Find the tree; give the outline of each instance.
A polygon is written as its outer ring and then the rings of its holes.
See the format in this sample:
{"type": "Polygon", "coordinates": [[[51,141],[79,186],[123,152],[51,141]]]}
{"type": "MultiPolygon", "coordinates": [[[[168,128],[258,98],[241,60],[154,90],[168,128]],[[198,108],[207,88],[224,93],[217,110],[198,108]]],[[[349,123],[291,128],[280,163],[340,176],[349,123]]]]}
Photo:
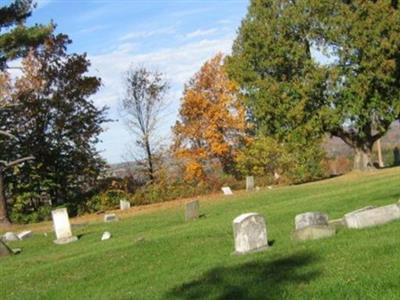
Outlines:
{"type": "Polygon", "coordinates": [[[72,208],[76,208],[76,204],[84,200],[84,195],[95,183],[104,164],[94,146],[98,139],[99,134],[103,131],[102,124],[107,121],[105,114],[106,108],[97,109],[90,98],[98,89],[101,83],[99,78],[87,75],[90,64],[85,55],[67,53],[67,46],[70,42],[67,36],[62,34],[49,38],[44,45],[32,51],[23,61],[23,76],[18,78],[13,88],[12,96],[16,104],[5,109],[0,112],[0,129],[12,127],[10,131],[17,139],[4,141],[4,146],[0,150],[1,157],[5,157],[33,155],[36,159],[32,163],[21,166],[13,172],[19,176],[6,176],[6,181],[13,195],[14,200],[20,197],[29,200],[26,204],[30,211],[37,211],[42,203],[40,196],[44,193],[56,204],[65,203],[72,208]]]}
{"type": "Polygon", "coordinates": [[[399,119],[400,109],[399,90],[400,21],[397,1],[332,1],[302,0],[298,1],[280,0],[252,0],[248,12],[240,28],[228,66],[231,77],[239,82],[258,132],[264,135],[273,135],[280,139],[285,139],[291,135],[302,136],[311,142],[325,131],[340,138],[355,150],[355,168],[363,170],[372,168],[371,153],[373,144],[384,135],[393,121],[399,119]],[[334,62],[328,65],[324,65],[314,59],[312,53],[318,50],[334,58],[334,62]]]}
{"type": "Polygon", "coordinates": [[[125,78],[126,90],[125,96],[122,100],[122,109],[125,114],[125,118],[128,129],[136,136],[136,145],[144,152],[144,157],[139,158],[137,162],[145,161],[146,167],[146,174],[152,183],[155,178],[155,154],[157,151],[157,130],[159,125],[161,114],[166,108],[165,96],[169,88],[168,84],[164,79],[162,74],[156,71],[150,71],[145,68],[141,67],[140,68],[132,69],[128,71],[125,78]]]}
{"type": "Polygon", "coordinates": [[[237,84],[228,78],[223,61],[223,54],[218,54],[203,65],[201,69],[189,82],[185,87],[179,114],[180,119],[173,128],[174,136],[174,143],[173,147],[175,155],[186,162],[186,178],[191,179],[204,177],[204,166],[213,159],[217,159],[222,165],[226,173],[233,173],[235,152],[238,147],[243,144],[247,127],[245,117],[245,110],[241,102],[237,84]]]}
{"type": "MultiPolygon", "coordinates": [[[[45,38],[48,37],[55,27],[51,24],[47,26],[40,25],[36,25],[32,27],[27,27],[22,23],[31,15],[31,11],[33,7],[31,0],[16,0],[9,5],[0,7],[0,72],[6,70],[8,61],[24,56],[31,47],[35,47],[43,43],[45,38]],[[1,34],[2,29],[7,31],[1,34]]],[[[5,197],[3,172],[10,167],[14,166],[18,163],[33,159],[33,156],[29,156],[10,162],[3,162],[0,172],[0,224],[9,224],[10,222],[7,212],[7,202],[5,197]]],[[[10,104],[10,81],[8,75],[2,72],[0,80],[1,89],[0,94],[0,109],[2,109],[10,104]]],[[[0,130],[0,135],[7,138],[16,139],[6,128],[5,130],[0,130]]]]}
{"type": "Polygon", "coordinates": [[[32,8],[33,10],[32,0],[15,0],[9,5],[0,7],[0,66],[0,70],[4,70],[7,66],[7,62],[10,60],[25,56],[31,47],[35,47],[43,43],[45,39],[49,36],[54,29],[53,23],[47,26],[41,25],[36,25],[29,27],[24,26],[24,23],[27,18],[31,16],[32,8]],[[1,31],[6,29],[6,32],[1,33],[1,31]]]}

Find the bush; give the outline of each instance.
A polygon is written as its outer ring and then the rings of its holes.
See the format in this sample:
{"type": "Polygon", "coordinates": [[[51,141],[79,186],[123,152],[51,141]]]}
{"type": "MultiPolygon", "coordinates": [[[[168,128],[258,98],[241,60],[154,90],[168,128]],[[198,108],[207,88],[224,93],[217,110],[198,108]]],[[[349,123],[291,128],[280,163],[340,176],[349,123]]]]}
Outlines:
{"type": "Polygon", "coordinates": [[[48,204],[44,204],[35,209],[32,207],[32,203],[36,201],[32,199],[39,198],[39,195],[32,193],[23,193],[16,197],[11,205],[11,210],[10,217],[13,223],[31,223],[38,222],[50,219],[52,207],[48,204]]]}
{"type": "Polygon", "coordinates": [[[120,200],[125,199],[129,201],[129,195],[125,192],[121,190],[115,189],[110,189],[106,191],[95,195],[88,200],[84,203],[80,205],[78,212],[79,214],[84,213],[90,213],[98,211],[101,211],[109,209],[113,209],[119,207],[120,200]]]}

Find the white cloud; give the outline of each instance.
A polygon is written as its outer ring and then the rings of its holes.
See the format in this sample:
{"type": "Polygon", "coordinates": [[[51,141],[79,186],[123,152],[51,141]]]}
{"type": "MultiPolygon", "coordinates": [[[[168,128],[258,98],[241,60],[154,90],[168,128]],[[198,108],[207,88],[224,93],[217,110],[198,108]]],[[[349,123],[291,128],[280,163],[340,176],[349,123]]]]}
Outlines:
{"type": "Polygon", "coordinates": [[[161,28],[153,30],[149,30],[145,31],[146,30],[141,31],[137,31],[128,33],[119,38],[120,41],[126,41],[138,39],[151,37],[161,35],[170,35],[176,33],[176,29],[174,26],[170,26],[172,27],[161,28]]]}
{"type": "Polygon", "coordinates": [[[212,29],[204,30],[200,29],[187,34],[186,35],[187,38],[192,38],[199,37],[208,36],[212,35],[218,31],[218,29],[216,28],[210,28],[212,29]]]}

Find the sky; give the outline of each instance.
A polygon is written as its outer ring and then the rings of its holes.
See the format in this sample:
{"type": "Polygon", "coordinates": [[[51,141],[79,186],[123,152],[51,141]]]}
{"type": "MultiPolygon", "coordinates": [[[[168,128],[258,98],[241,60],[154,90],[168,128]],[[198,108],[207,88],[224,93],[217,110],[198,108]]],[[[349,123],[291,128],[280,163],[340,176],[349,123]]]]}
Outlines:
{"type": "MultiPolygon", "coordinates": [[[[109,106],[108,116],[114,120],[104,126],[105,132],[100,135],[102,142],[96,146],[103,157],[110,163],[122,162],[130,159],[130,153],[134,144],[134,136],[126,129],[120,103],[124,93],[123,80],[125,72],[131,67],[145,67],[163,72],[171,87],[166,99],[169,104],[168,110],[162,120],[159,132],[166,144],[172,139],[170,129],[176,121],[184,84],[199,70],[202,64],[219,52],[229,53],[239,25],[246,13],[249,0],[37,0],[38,4],[27,24],[39,23],[46,24],[53,20],[57,25],[57,32],[67,33],[74,43],[69,48],[69,52],[86,53],[92,64],[90,73],[102,78],[102,89],[92,98],[97,107],[109,106]]],[[[0,5],[8,4],[11,0],[0,0],[0,5]]]]}

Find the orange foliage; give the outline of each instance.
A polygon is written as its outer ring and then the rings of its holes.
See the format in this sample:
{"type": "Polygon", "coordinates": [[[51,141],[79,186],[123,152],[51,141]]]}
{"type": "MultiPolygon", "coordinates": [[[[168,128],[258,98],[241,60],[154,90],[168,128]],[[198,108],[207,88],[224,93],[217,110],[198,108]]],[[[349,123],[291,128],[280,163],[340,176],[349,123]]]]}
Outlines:
{"type": "Polygon", "coordinates": [[[245,119],[245,110],[240,98],[238,85],[228,78],[223,62],[223,55],[219,54],[203,65],[201,69],[189,82],[185,87],[180,110],[180,119],[173,128],[174,136],[174,152],[177,157],[184,160],[186,169],[186,179],[201,179],[204,175],[204,165],[214,159],[218,159],[225,169],[229,168],[228,164],[232,163],[238,147],[245,139],[245,131],[247,127],[245,119]]]}

